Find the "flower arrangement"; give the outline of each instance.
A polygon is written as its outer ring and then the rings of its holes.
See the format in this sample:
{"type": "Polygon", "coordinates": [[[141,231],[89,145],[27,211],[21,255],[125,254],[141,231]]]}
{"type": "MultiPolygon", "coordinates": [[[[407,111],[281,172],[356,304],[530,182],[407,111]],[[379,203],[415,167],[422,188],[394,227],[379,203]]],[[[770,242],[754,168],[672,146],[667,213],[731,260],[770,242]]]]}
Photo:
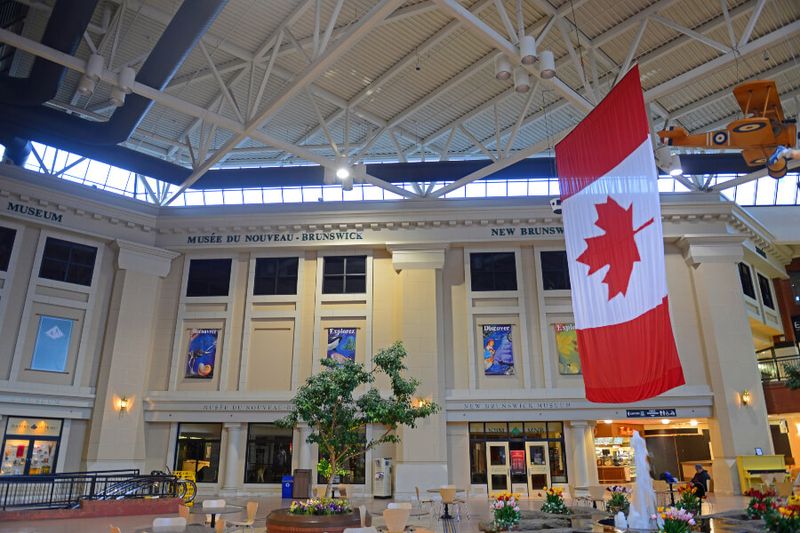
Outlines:
{"type": "Polygon", "coordinates": [[[289,513],[299,515],[334,515],[351,513],[352,509],[347,500],[330,498],[316,498],[303,501],[293,501],[290,506],[289,513]]]}
{"type": "Polygon", "coordinates": [[[780,502],[774,489],[767,489],[763,491],[756,489],[751,489],[743,494],[751,498],[748,504],[746,511],[747,516],[752,519],[760,519],[778,509],[780,502]]]}
{"type": "Polygon", "coordinates": [[[701,510],[702,500],[697,494],[697,487],[690,484],[686,484],[678,487],[678,490],[680,498],[675,506],[679,509],[683,509],[695,515],[699,514],[701,510]]]}
{"type": "Polygon", "coordinates": [[[612,494],[609,500],[606,504],[606,510],[615,515],[621,511],[626,515],[628,514],[630,506],[629,496],[630,490],[626,486],[614,485],[606,488],[606,490],[612,494]]]}
{"type": "Polygon", "coordinates": [[[541,512],[552,514],[570,514],[571,512],[566,506],[563,499],[563,489],[554,487],[543,487],[545,500],[541,508],[541,512]]]}
{"type": "MultiPolygon", "coordinates": [[[[664,533],[687,533],[697,524],[692,513],[684,509],[680,509],[676,507],[665,508],[659,506],[658,511],[660,518],[664,521],[660,531],[664,533]]],[[[656,521],[658,516],[654,515],[650,517],[656,521]]]]}
{"type": "Polygon", "coordinates": [[[519,495],[504,493],[498,495],[495,500],[490,506],[493,516],[493,522],[495,529],[499,531],[503,530],[507,530],[519,523],[521,516],[519,505],[519,495]]]}
{"type": "Polygon", "coordinates": [[[788,500],[785,505],[779,505],[777,509],[764,515],[765,523],[768,531],[772,533],[794,533],[800,530],[800,497],[795,496],[791,496],[788,500]]]}

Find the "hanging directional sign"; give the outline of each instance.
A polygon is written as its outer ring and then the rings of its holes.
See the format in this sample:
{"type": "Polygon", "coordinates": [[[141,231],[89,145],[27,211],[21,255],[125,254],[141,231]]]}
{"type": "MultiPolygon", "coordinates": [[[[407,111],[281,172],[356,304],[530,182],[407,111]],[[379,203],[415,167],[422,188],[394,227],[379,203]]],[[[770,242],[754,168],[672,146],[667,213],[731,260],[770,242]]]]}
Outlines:
{"type": "Polygon", "coordinates": [[[662,418],[675,417],[677,416],[676,409],[637,409],[633,410],[626,410],[626,416],[629,418],[662,418]]]}

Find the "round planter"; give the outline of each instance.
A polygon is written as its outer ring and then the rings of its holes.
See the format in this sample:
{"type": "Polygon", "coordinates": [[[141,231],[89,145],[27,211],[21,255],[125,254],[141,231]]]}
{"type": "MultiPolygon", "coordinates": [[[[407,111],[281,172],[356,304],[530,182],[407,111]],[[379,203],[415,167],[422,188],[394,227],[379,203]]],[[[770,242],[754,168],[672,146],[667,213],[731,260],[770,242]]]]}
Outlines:
{"type": "MultiPolygon", "coordinates": [[[[350,513],[337,515],[300,515],[290,514],[288,509],[278,509],[268,514],[266,521],[266,526],[268,533],[342,533],[345,528],[361,528],[360,514],[357,509],[350,513]]],[[[368,516],[367,526],[370,522],[368,516]]]]}

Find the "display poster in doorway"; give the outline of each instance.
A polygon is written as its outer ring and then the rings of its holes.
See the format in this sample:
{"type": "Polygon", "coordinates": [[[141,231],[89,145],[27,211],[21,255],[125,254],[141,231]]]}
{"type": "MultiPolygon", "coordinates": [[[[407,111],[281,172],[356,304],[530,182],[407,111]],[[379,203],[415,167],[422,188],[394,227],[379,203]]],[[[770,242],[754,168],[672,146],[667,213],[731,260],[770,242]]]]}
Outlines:
{"type": "Polygon", "coordinates": [[[514,375],[514,359],[513,354],[511,325],[487,325],[482,325],[483,335],[484,365],[485,375],[514,375]]]}
{"type": "Polygon", "coordinates": [[[526,471],[525,450],[510,450],[511,468],[511,475],[516,475],[520,474],[525,475],[526,471]]]}
{"type": "Polygon", "coordinates": [[[185,378],[212,379],[214,370],[219,329],[191,329],[188,345],[185,378]]]}
{"type": "Polygon", "coordinates": [[[559,373],[562,375],[577,375],[581,374],[581,364],[578,352],[576,329],[574,323],[554,323],[553,326],[554,331],[559,364],[559,373]]]}
{"type": "Polygon", "coordinates": [[[356,328],[328,328],[327,358],[333,359],[338,363],[343,363],[346,361],[355,361],[356,341],[356,328]]]}

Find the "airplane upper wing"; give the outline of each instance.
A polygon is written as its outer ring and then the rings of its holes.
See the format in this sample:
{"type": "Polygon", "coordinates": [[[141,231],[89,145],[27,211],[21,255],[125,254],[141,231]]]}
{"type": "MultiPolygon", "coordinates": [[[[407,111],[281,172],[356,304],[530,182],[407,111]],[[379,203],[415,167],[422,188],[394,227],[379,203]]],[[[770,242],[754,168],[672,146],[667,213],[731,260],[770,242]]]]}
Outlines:
{"type": "Polygon", "coordinates": [[[763,116],[779,122],[784,122],[784,116],[782,107],[775,82],[772,80],[756,80],[741,84],[732,90],[742,111],[747,116],[763,116]]]}

